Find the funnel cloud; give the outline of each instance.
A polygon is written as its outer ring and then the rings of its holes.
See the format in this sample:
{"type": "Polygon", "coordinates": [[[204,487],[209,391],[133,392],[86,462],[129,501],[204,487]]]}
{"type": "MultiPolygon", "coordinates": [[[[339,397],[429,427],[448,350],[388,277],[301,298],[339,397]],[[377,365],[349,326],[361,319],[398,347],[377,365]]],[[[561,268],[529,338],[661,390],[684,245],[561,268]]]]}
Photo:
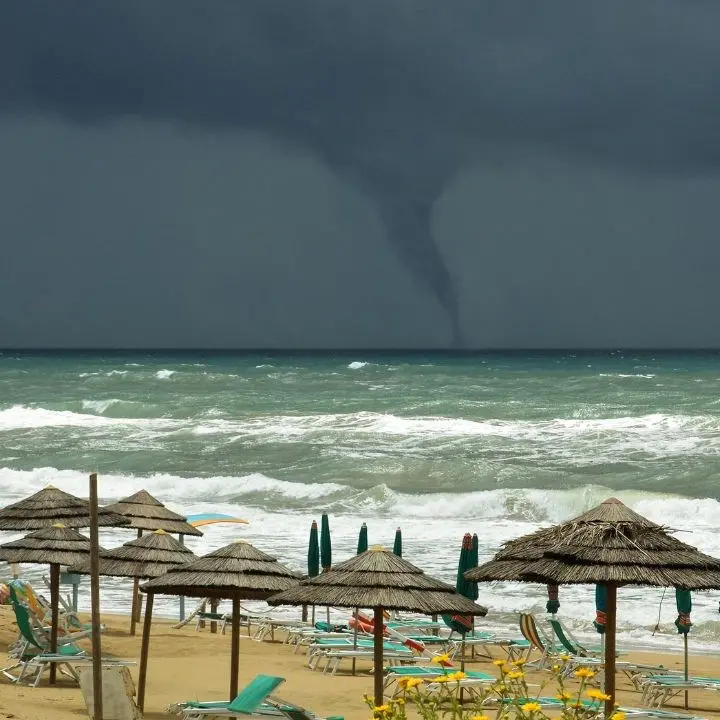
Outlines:
{"type": "Polygon", "coordinates": [[[368,0],[360,5],[319,0],[166,1],[28,0],[3,8],[0,39],[0,222],[6,261],[0,269],[0,345],[112,347],[707,347],[720,345],[720,331],[707,315],[718,306],[717,196],[720,191],[720,97],[715,90],[720,60],[714,29],[720,21],[720,5],[702,1],[686,4],[655,0],[597,5],[565,1],[508,5],[472,0],[368,0]]]}

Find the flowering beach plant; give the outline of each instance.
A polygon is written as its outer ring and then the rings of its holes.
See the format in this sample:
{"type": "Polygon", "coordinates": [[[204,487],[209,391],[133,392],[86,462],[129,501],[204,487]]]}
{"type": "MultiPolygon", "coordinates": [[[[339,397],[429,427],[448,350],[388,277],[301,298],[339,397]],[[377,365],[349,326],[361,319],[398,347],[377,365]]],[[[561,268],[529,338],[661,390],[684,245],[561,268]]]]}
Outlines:
{"type": "MultiPolygon", "coordinates": [[[[564,720],[595,720],[602,716],[607,695],[593,686],[594,670],[582,667],[569,674],[574,682],[570,684],[566,672],[567,657],[551,668],[552,679],[540,686],[530,685],[526,679],[523,660],[495,660],[498,676],[494,682],[467,685],[468,676],[463,672],[444,667],[448,656],[437,656],[433,661],[438,663],[438,676],[433,678],[401,677],[398,681],[399,693],[381,706],[376,706],[370,697],[364,697],[372,712],[372,720],[407,720],[418,716],[422,720],[547,720],[550,716],[564,720]],[[408,705],[415,709],[408,715],[408,705]],[[553,692],[548,692],[548,686],[553,686],[553,692]]],[[[625,713],[615,711],[610,720],[625,720],[625,713]]]]}

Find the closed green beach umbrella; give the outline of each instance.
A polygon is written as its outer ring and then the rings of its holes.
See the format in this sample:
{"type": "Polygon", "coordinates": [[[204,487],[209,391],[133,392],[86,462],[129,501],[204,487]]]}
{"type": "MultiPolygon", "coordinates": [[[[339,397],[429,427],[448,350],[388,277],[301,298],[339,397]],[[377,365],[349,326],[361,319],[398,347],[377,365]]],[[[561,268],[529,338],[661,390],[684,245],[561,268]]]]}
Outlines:
{"type": "Polygon", "coordinates": [[[328,514],[323,513],[321,520],[320,549],[320,554],[322,570],[325,571],[330,569],[332,565],[332,552],[328,514]]]}
{"type": "Polygon", "coordinates": [[[605,634],[606,617],[607,591],[605,585],[597,584],[595,591],[596,618],[593,624],[599,634],[605,634]]]}
{"type": "MultiPolygon", "coordinates": [[[[473,587],[474,583],[465,579],[464,575],[470,568],[470,564],[472,556],[472,536],[467,532],[463,538],[458,565],[456,584],[456,591],[460,594],[467,598],[472,599],[473,587]]],[[[453,631],[464,634],[470,631],[472,627],[472,618],[468,616],[458,615],[443,615],[443,620],[453,631]]]]}
{"type": "Polygon", "coordinates": [[[308,577],[315,577],[320,574],[320,554],[317,522],[313,521],[311,526],[309,539],[308,556],[308,577]]]}
{"type": "Polygon", "coordinates": [[[363,523],[360,529],[358,540],[357,551],[358,555],[368,550],[368,540],[367,527],[366,523],[363,523]]]}
{"type": "Polygon", "coordinates": [[[393,549],[393,554],[399,557],[402,557],[402,533],[401,528],[397,527],[395,534],[393,549]]]}
{"type": "MultiPolygon", "coordinates": [[[[472,542],[469,563],[468,569],[472,569],[478,567],[479,553],[479,540],[477,534],[472,534],[472,542]]],[[[470,582],[471,592],[470,599],[477,601],[479,594],[477,582],[470,582]]]]}
{"type": "Polygon", "coordinates": [[[691,591],[676,589],[676,603],[678,614],[675,624],[679,633],[687,635],[692,625],[690,615],[692,610],[691,591]]]}

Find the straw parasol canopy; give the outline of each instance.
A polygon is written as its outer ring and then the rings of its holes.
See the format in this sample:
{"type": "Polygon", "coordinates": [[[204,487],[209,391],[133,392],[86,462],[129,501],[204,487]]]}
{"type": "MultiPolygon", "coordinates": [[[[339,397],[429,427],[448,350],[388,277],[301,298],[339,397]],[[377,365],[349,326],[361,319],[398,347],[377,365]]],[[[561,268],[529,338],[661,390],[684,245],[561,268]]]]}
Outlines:
{"type": "Polygon", "coordinates": [[[300,576],[280,563],[276,558],[261,551],[242,539],[181,566],[176,566],[163,575],[153,579],[141,586],[141,590],[147,597],[138,687],[138,707],[143,710],[147,669],[147,661],[154,595],[159,594],[232,599],[231,675],[230,680],[230,700],[234,699],[238,691],[239,648],[240,630],[240,599],[264,600],[276,593],[286,590],[299,582],[300,576]]]}
{"type": "Polygon", "coordinates": [[[598,584],[605,587],[607,596],[606,618],[605,693],[611,697],[606,703],[606,715],[612,714],[615,699],[616,611],[616,589],[622,585],[644,585],[681,588],[686,590],[720,588],[720,561],[673,537],[668,530],[633,511],[615,498],[610,498],[591,510],[567,522],[531,534],[506,543],[493,560],[466,573],[466,578],[473,581],[514,580],[546,583],[551,585],[566,584],[598,584]]]}
{"type": "Polygon", "coordinates": [[[362,607],[374,609],[374,631],[375,705],[381,705],[383,692],[383,611],[387,609],[415,611],[425,614],[460,613],[465,615],[486,616],[487,609],[458,594],[452,586],[426,575],[423,571],[389,550],[375,545],[367,551],[335,566],[316,577],[304,579],[300,584],[268,599],[270,605],[291,605],[314,604],[353,608],[362,607]]]}
{"type": "Polygon", "coordinates": [[[136,493],[104,508],[105,510],[127,517],[130,522],[127,527],[152,531],[161,529],[169,533],[198,536],[203,536],[202,532],[188,522],[186,518],[168,509],[158,500],[145,490],[141,490],[136,493]]]}
{"type": "Polygon", "coordinates": [[[610,498],[591,510],[565,523],[507,542],[490,562],[466,573],[466,579],[477,582],[499,580],[527,580],[557,584],[586,584],[647,585],[688,589],[710,589],[720,587],[720,561],[702,553],[669,534],[668,530],[633,511],[615,498],[610,498]]]}
{"type": "MultiPolygon", "coordinates": [[[[196,555],[172,536],[161,529],[128,542],[117,548],[101,551],[100,556],[99,574],[103,576],[153,578],[162,575],[171,569],[196,559],[196,555]]],[[[90,574],[90,563],[87,559],[69,568],[69,573],[90,574]]]]}
{"type": "MultiPolygon", "coordinates": [[[[89,557],[91,550],[91,541],[76,530],[58,523],[50,527],[41,528],[20,539],[0,545],[0,559],[12,563],[50,564],[50,583],[52,620],[51,629],[51,652],[57,652],[59,589],[59,567],[80,562],[89,557]]],[[[53,664],[50,671],[50,683],[55,684],[56,666],[53,664]]]]}
{"type": "MultiPolygon", "coordinates": [[[[90,511],[88,501],[74,496],[49,485],[42,490],[18,502],[5,507],[0,512],[0,531],[24,531],[45,528],[59,523],[68,528],[90,527],[90,511]]],[[[129,525],[128,519],[105,508],[98,508],[98,525],[108,527],[121,527],[129,525]]]]}
{"type": "Polygon", "coordinates": [[[10,563],[18,563],[68,565],[81,562],[90,557],[90,540],[75,529],[68,528],[61,524],[55,525],[37,530],[17,540],[0,545],[0,559],[10,563]]]}

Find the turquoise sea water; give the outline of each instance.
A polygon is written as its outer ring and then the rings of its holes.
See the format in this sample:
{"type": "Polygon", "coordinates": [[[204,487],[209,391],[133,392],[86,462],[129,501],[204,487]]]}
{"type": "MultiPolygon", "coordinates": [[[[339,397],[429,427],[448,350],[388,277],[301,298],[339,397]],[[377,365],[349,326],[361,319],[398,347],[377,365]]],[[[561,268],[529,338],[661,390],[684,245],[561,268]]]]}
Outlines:
{"type": "MultiPolygon", "coordinates": [[[[613,494],[647,516],[682,531],[681,539],[720,556],[720,505],[715,498],[720,471],[720,354],[587,353],[454,355],[446,354],[223,354],[201,353],[29,354],[6,352],[0,355],[0,504],[10,503],[49,483],[78,494],[87,494],[87,473],[100,471],[102,499],[110,501],[144,487],[172,508],[186,513],[214,510],[238,514],[250,520],[248,527],[214,526],[192,548],[203,553],[241,534],[300,570],[304,567],[309,523],[323,511],[330,512],[337,560],[353,552],[360,523],[368,522],[371,542],[391,543],[395,526],[403,527],[407,558],[432,573],[453,581],[462,533],[478,532],[482,557],[489,558],[501,542],[545,524],[567,519],[613,494]]],[[[629,642],[667,644],[674,613],[671,593],[660,608],[662,591],[622,590],[621,624],[629,642]],[[662,634],[651,635],[659,610],[662,634]]],[[[482,586],[480,599],[492,609],[486,624],[507,625],[517,610],[543,608],[543,588],[482,586]]],[[[708,644],[720,643],[720,620],[714,595],[696,597],[694,640],[708,644]]],[[[574,588],[562,591],[562,612],[577,631],[591,631],[592,589],[574,588]]],[[[106,604],[123,609],[128,598],[121,581],[106,582],[106,604]]],[[[103,531],[102,543],[111,547],[130,538],[125,531],[103,531]]]]}

